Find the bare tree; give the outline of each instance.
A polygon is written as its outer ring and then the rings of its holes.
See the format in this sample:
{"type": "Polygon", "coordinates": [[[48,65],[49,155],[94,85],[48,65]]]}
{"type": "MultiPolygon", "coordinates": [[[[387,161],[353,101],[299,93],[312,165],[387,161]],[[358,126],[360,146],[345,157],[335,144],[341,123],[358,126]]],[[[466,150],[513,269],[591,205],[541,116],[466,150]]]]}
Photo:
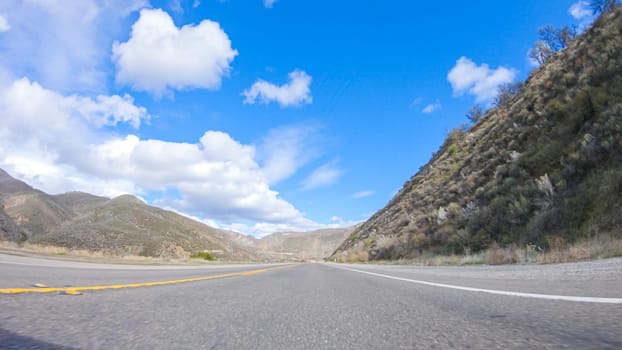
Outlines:
{"type": "Polygon", "coordinates": [[[616,0],[591,0],[590,5],[592,9],[594,14],[601,14],[610,12],[614,10],[618,5],[618,1],[616,0]]]}
{"type": "Polygon", "coordinates": [[[538,31],[540,38],[529,52],[529,57],[540,64],[544,63],[557,52],[565,49],[576,36],[577,32],[576,27],[571,27],[565,26],[560,28],[556,28],[548,24],[547,26],[541,27],[538,31]]]}
{"type": "Polygon", "coordinates": [[[484,116],[484,111],[482,107],[478,104],[472,106],[467,113],[467,117],[471,122],[476,123],[484,116]]]}
{"type": "Polygon", "coordinates": [[[554,53],[554,52],[546,42],[540,40],[535,43],[534,47],[530,50],[528,54],[529,58],[541,65],[545,63],[554,53]]]}
{"type": "Polygon", "coordinates": [[[546,43],[553,52],[557,52],[565,49],[576,36],[577,32],[575,27],[571,27],[565,26],[560,28],[556,28],[550,25],[548,25],[539,29],[538,32],[540,36],[540,40],[546,43]]]}
{"type": "Polygon", "coordinates": [[[557,30],[557,40],[562,49],[564,49],[569,46],[572,41],[576,38],[577,34],[577,29],[574,25],[570,27],[566,26],[565,26],[557,30]]]}
{"type": "Polygon", "coordinates": [[[522,84],[518,82],[509,83],[498,86],[498,96],[494,99],[493,104],[498,107],[506,104],[519,93],[522,87],[522,84]]]}

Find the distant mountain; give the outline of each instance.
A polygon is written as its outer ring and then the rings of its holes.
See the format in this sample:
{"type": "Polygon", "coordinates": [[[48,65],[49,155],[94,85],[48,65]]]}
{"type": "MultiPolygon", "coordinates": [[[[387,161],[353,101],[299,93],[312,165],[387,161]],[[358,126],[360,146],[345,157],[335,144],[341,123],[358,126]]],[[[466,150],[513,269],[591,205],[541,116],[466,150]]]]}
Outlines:
{"type": "Polygon", "coordinates": [[[255,242],[255,246],[264,254],[278,258],[285,259],[318,260],[328,257],[352,232],[354,227],[347,228],[325,229],[307,232],[286,232],[276,233],[266,236],[255,242]]]}
{"type": "Polygon", "coordinates": [[[71,192],[59,195],[49,195],[13,178],[4,171],[0,169],[0,239],[93,250],[118,255],[126,254],[163,257],[183,257],[199,251],[208,250],[218,257],[228,260],[259,260],[251,241],[243,239],[240,234],[213,228],[170,211],[150,206],[134,196],[124,195],[112,199],[79,192],[71,192]]]}
{"type": "Polygon", "coordinates": [[[49,195],[15,179],[0,168],[0,239],[18,242],[24,242],[104,252],[113,255],[137,255],[161,257],[184,257],[196,252],[207,250],[220,259],[262,261],[320,259],[330,255],[343,240],[351,234],[352,229],[331,229],[309,232],[277,233],[258,239],[235,232],[217,229],[170,211],[147,205],[140,199],[130,195],[123,195],[112,199],[81,192],[72,192],[56,195],[49,195]]]}
{"type": "Polygon", "coordinates": [[[341,244],[332,257],[341,260],[368,260],[414,258],[424,254],[447,254],[483,251],[494,245],[505,246],[530,244],[546,249],[604,234],[622,237],[622,8],[602,16],[586,32],[532,73],[516,94],[501,95],[496,107],[492,108],[469,130],[460,128],[452,131],[441,148],[419,172],[411,178],[389,203],[358,228],[341,244]]]}

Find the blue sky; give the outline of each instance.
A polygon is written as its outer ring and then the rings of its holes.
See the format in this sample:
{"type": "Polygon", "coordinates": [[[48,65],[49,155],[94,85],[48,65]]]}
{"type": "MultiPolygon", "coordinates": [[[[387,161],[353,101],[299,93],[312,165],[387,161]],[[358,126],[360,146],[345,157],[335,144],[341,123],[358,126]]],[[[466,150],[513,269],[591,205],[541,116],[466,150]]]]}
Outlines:
{"type": "Polygon", "coordinates": [[[440,146],[448,131],[467,121],[465,113],[474,103],[488,104],[499,84],[524,79],[534,67],[526,55],[537,39],[537,29],[544,25],[583,25],[592,19],[584,1],[471,1],[467,2],[246,0],[85,1],[60,4],[54,1],[0,2],[0,168],[50,193],[78,190],[109,196],[130,192],[154,204],[195,217],[211,225],[258,236],[281,230],[303,230],[350,225],[366,219],[383,206],[440,146]]]}

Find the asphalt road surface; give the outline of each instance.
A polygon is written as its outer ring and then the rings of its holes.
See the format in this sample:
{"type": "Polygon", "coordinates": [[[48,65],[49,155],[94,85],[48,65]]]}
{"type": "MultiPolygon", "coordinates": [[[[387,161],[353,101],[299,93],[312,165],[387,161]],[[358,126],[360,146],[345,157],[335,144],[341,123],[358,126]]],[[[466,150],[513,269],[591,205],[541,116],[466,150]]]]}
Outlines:
{"type": "Polygon", "coordinates": [[[101,265],[0,255],[0,349],[364,349],[526,349],[622,349],[622,258],[574,264],[536,266],[415,267],[409,266],[345,265],[313,263],[289,265],[154,266],[101,265]],[[151,282],[163,282],[158,285],[144,286],[151,282]]]}

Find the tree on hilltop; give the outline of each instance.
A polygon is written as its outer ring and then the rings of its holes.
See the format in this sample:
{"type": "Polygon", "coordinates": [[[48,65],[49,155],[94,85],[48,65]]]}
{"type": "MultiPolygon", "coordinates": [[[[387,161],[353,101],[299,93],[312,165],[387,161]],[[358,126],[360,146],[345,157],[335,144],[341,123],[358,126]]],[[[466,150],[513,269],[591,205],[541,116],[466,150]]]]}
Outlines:
{"type": "Polygon", "coordinates": [[[475,124],[476,123],[485,115],[485,113],[482,107],[478,104],[477,104],[473,106],[472,106],[467,113],[467,117],[471,122],[475,124]]]}
{"type": "Polygon", "coordinates": [[[529,58],[535,61],[539,64],[543,64],[552,56],[557,52],[565,49],[569,45],[571,41],[575,39],[577,35],[576,27],[572,26],[573,27],[565,26],[560,28],[556,28],[550,25],[548,25],[538,29],[538,31],[540,38],[529,52],[529,58]]]}
{"type": "Polygon", "coordinates": [[[592,9],[594,14],[601,14],[610,12],[614,10],[618,5],[618,1],[616,0],[591,0],[590,5],[592,9]]]}

